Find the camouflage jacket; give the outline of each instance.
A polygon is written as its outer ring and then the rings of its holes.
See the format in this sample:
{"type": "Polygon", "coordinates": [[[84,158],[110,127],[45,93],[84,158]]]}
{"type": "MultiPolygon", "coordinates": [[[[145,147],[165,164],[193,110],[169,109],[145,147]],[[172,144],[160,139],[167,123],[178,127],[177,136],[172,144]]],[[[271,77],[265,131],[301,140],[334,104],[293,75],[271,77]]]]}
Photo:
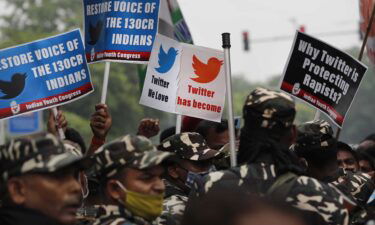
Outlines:
{"type": "Polygon", "coordinates": [[[370,176],[364,173],[360,172],[356,172],[354,173],[350,171],[345,171],[345,173],[341,174],[337,181],[331,183],[334,185],[341,191],[352,198],[356,202],[358,206],[355,210],[351,212],[351,220],[350,224],[355,225],[363,225],[367,223],[370,219],[374,219],[375,216],[373,210],[372,211],[368,205],[367,207],[367,202],[373,192],[374,188],[374,184],[372,181],[370,176]]]}
{"type": "MultiPolygon", "coordinates": [[[[324,221],[330,225],[347,225],[349,220],[348,212],[345,208],[343,204],[344,199],[334,187],[320,182],[316,179],[304,176],[295,176],[275,189],[280,197],[293,206],[302,210],[308,216],[318,221],[324,221]]],[[[198,185],[193,192],[197,196],[204,194],[216,187],[222,186],[223,187],[239,186],[250,192],[261,196],[268,195],[271,188],[275,182],[278,182],[275,166],[273,164],[255,163],[228,170],[210,173],[201,184],[196,184],[198,185]]]]}
{"type": "Polygon", "coordinates": [[[161,215],[155,222],[159,225],[179,225],[181,222],[184,213],[186,202],[188,201],[188,197],[186,193],[182,190],[169,182],[170,181],[165,181],[166,189],[166,193],[165,198],[163,202],[163,211],[161,215]]]}
{"type": "Polygon", "coordinates": [[[96,219],[99,206],[82,206],[77,212],[77,219],[79,222],[75,225],[87,225],[91,223],[96,219]]]}
{"type": "Polygon", "coordinates": [[[134,216],[127,210],[122,206],[114,205],[99,205],[101,206],[97,206],[98,210],[97,213],[97,217],[95,221],[90,224],[92,225],[148,225],[152,224],[139,217],[134,216]]]}
{"type": "Polygon", "coordinates": [[[375,186],[373,182],[372,181],[370,176],[364,173],[360,172],[356,172],[354,173],[350,171],[345,171],[345,174],[340,174],[340,176],[337,181],[333,182],[332,184],[334,185],[339,189],[346,194],[350,195],[360,206],[365,206],[368,201],[370,197],[374,190],[375,186]]]}

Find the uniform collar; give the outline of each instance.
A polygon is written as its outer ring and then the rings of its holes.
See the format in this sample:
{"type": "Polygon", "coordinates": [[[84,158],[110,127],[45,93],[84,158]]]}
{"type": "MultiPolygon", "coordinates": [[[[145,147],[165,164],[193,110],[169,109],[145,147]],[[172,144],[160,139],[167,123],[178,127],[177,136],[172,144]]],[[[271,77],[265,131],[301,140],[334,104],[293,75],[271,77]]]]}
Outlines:
{"type": "Polygon", "coordinates": [[[97,208],[97,218],[100,220],[104,220],[118,218],[122,218],[126,220],[135,224],[144,225],[150,225],[151,223],[140,217],[136,216],[133,215],[130,211],[126,209],[121,205],[99,205],[94,207],[97,208]]]}

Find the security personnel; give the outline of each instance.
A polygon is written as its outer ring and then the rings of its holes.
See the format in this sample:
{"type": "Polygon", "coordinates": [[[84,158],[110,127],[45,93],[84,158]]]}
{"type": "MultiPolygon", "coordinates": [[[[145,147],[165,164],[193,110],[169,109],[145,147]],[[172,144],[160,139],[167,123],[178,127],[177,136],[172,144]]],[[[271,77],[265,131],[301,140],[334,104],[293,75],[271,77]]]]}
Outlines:
{"type": "Polygon", "coordinates": [[[213,160],[216,157],[220,154],[218,151],[209,148],[204,138],[200,134],[192,132],[185,132],[171,136],[164,140],[157,148],[162,151],[175,153],[175,156],[169,160],[166,166],[167,170],[165,175],[166,193],[163,205],[163,211],[161,217],[157,219],[157,223],[161,225],[175,225],[180,224],[191,187],[196,181],[202,178],[210,172],[214,171],[213,160]]]}
{"type": "Polygon", "coordinates": [[[307,164],[307,174],[325,183],[330,183],[335,186],[350,199],[350,202],[352,202],[353,208],[350,213],[351,217],[351,224],[364,224],[366,220],[372,216],[367,209],[366,204],[374,189],[374,185],[371,179],[371,177],[364,173],[358,171],[356,172],[339,168],[337,161],[337,157],[338,147],[337,142],[333,135],[333,131],[329,123],[323,120],[316,120],[301,124],[297,128],[298,132],[297,141],[291,148],[298,156],[306,160],[307,164]]]}
{"type": "Polygon", "coordinates": [[[63,143],[52,134],[41,134],[34,138],[20,138],[12,140],[4,146],[0,147],[1,200],[3,205],[0,211],[0,225],[16,225],[20,224],[37,225],[43,224],[44,225],[69,225],[77,223],[76,213],[81,204],[82,198],[81,186],[78,179],[78,174],[81,169],[86,168],[90,166],[89,161],[81,156],[72,153],[66,149],[63,143]]]}
{"type": "Polygon", "coordinates": [[[162,213],[162,206],[165,188],[162,178],[165,169],[160,164],[172,155],[171,153],[158,151],[146,137],[131,135],[126,135],[102,146],[93,156],[95,161],[94,172],[99,182],[102,205],[97,206],[97,219],[91,224],[98,225],[105,225],[136,224],[141,225],[150,224],[162,213]]]}
{"type": "MultiPolygon", "coordinates": [[[[343,203],[343,197],[333,188],[313,178],[302,175],[303,171],[301,167],[298,159],[289,149],[290,145],[294,142],[296,135],[296,130],[293,124],[296,112],[293,99],[287,95],[282,93],[262,88],[257,88],[249,94],[244,105],[243,110],[244,126],[241,131],[238,161],[242,166],[221,172],[210,173],[205,179],[203,184],[196,187],[193,194],[198,197],[210,191],[214,191],[216,187],[224,186],[228,187],[233,186],[243,186],[248,192],[263,196],[266,195],[278,198],[301,210],[305,218],[307,218],[315,224],[347,225],[348,221],[348,212],[343,203]]],[[[189,203],[186,208],[189,210],[189,203]]]]}

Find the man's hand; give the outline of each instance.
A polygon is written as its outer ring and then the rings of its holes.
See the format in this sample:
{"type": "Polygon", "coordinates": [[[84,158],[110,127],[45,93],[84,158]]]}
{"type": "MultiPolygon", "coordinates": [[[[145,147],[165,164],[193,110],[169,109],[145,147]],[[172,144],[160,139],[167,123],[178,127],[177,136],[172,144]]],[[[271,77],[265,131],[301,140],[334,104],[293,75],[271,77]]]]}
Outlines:
{"type": "Polygon", "coordinates": [[[54,134],[55,136],[58,135],[58,129],[61,128],[63,129],[64,133],[65,133],[68,123],[66,119],[61,110],[58,109],[58,113],[55,119],[52,109],[50,109],[49,112],[49,116],[47,124],[47,128],[48,132],[54,134]]]}
{"type": "Polygon", "coordinates": [[[159,133],[160,129],[159,124],[159,120],[157,119],[145,118],[140,121],[140,123],[138,127],[138,133],[136,134],[140,135],[150,138],[157,135],[159,133]]]}
{"type": "Polygon", "coordinates": [[[96,111],[94,113],[91,117],[90,124],[94,137],[101,140],[105,140],[106,137],[111,127],[112,123],[112,119],[108,109],[108,106],[105,104],[98,104],[94,107],[96,111]]]}

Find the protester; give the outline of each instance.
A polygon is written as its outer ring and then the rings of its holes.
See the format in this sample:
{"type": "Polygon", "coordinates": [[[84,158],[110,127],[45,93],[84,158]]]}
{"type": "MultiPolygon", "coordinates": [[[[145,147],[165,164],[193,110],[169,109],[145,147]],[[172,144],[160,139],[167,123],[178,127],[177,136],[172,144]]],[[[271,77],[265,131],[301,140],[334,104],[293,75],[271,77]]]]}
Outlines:
{"type": "Polygon", "coordinates": [[[297,139],[295,144],[291,148],[296,154],[306,162],[306,174],[323,182],[329,183],[337,180],[338,176],[339,170],[337,162],[337,142],[333,135],[333,131],[329,123],[323,120],[317,120],[308,122],[302,124],[297,127],[297,139]]]}
{"type": "Polygon", "coordinates": [[[191,132],[185,132],[171,136],[164,140],[157,148],[162,151],[175,153],[175,156],[169,160],[166,166],[165,182],[166,188],[165,198],[163,204],[163,212],[161,216],[158,220],[158,224],[180,224],[191,187],[196,180],[201,178],[210,172],[214,170],[213,163],[213,159],[219,155],[218,151],[209,148],[205,140],[200,134],[191,132]]]}
{"type": "Polygon", "coordinates": [[[212,149],[216,150],[220,150],[225,144],[229,143],[229,134],[228,121],[223,119],[220,123],[212,121],[202,120],[198,125],[194,132],[196,132],[203,136],[203,137],[206,141],[208,146],[212,149]]]}
{"type": "Polygon", "coordinates": [[[87,150],[86,145],[83,138],[79,132],[75,129],[70,127],[68,127],[68,122],[65,117],[62,110],[58,109],[58,113],[55,119],[53,112],[50,109],[49,116],[47,123],[47,131],[59,137],[58,129],[60,128],[63,129],[65,135],[65,139],[70,141],[79,145],[79,149],[83,155],[84,154],[85,154],[87,150]]]}
{"type": "Polygon", "coordinates": [[[197,186],[192,192],[192,196],[201,196],[221,186],[241,186],[250,192],[260,195],[269,195],[285,201],[290,205],[302,210],[306,218],[317,223],[324,221],[328,224],[347,224],[348,220],[348,212],[343,203],[343,197],[333,188],[326,184],[320,182],[316,179],[300,175],[303,171],[296,156],[289,149],[290,145],[294,142],[296,135],[296,130],[293,124],[296,112],[294,103],[292,98],[285,94],[261,88],[256,88],[247,98],[243,110],[244,126],[241,131],[238,161],[242,166],[225,171],[211,173],[207,176],[202,184],[197,186]]]}
{"type": "Polygon", "coordinates": [[[337,160],[340,168],[342,168],[346,170],[351,170],[349,171],[355,172],[359,170],[359,166],[357,156],[355,151],[347,144],[343,142],[338,142],[337,145],[337,150],[338,148],[337,155],[337,160]]]}
{"type": "Polygon", "coordinates": [[[72,153],[67,149],[61,141],[51,134],[42,134],[34,138],[21,138],[12,140],[0,149],[1,198],[3,206],[0,211],[0,224],[7,225],[27,224],[29,225],[36,224],[40,225],[59,224],[70,225],[77,223],[76,213],[81,204],[82,198],[81,186],[78,179],[78,172],[81,170],[90,166],[87,159],[72,153]]]}
{"type": "Polygon", "coordinates": [[[58,134],[58,129],[63,129],[64,133],[65,133],[68,126],[68,122],[63,114],[62,110],[58,109],[57,111],[57,115],[55,116],[52,109],[50,109],[49,112],[49,114],[47,122],[47,131],[57,136],[58,134]]]}
{"type": "MultiPolygon", "coordinates": [[[[229,132],[228,121],[224,119],[220,123],[211,121],[203,120],[199,123],[196,129],[196,132],[202,135],[206,140],[209,147],[222,153],[221,156],[214,159],[214,164],[217,170],[222,170],[229,169],[231,165],[230,164],[230,152],[229,139],[230,141],[229,132]]],[[[235,130],[236,144],[236,152],[238,149],[239,142],[238,139],[238,129],[235,130]]]]}
{"type": "Polygon", "coordinates": [[[357,152],[363,153],[367,156],[371,157],[371,159],[375,160],[375,134],[370,134],[372,135],[367,136],[358,146],[356,150],[357,150],[357,152]]]}
{"type": "Polygon", "coordinates": [[[194,132],[194,129],[195,131],[197,126],[202,120],[203,119],[188,116],[184,116],[182,117],[181,132],[194,132]]]}
{"type": "Polygon", "coordinates": [[[292,147],[298,156],[306,160],[307,164],[306,174],[323,182],[334,184],[346,197],[346,204],[352,205],[351,214],[351,221],[354,225],[354,219],[364,214],[368,214],[365,205],[374,188],[374,186],[370,178],[364,174],[358,171],[355,173],[349,170],[339,169],[337,159],[337,142],[333,135],[333,131],[329,123],[323,120],[318,120],[314,121],[308,122],[298,126],[298,134],[296,143],[292,147]]]}
{"type": "Polygon", "coordinates": [[[372,177],[373,181],[375,181],[375,163],[374,159],[367,153],[368,152],[362,151],[357,152],[357,153],[359,164],[359,170],[364,173],[366,173],[372,177]]]}
{"type": "Polygon", "coordinates": [[[160,130],[159,123],[159,119],[145,118],[141,120],[139,124],[138,129],[137,135],[141,135],[146,137],[149,138],[156,136],[159,132],[160,130]]]}
{"type": "Polygon", "coordinates": [[[89,155],[93,154],[97,149],[105,143],[107,135],[112,125],[112,118],[107,105],[105,104],[99,104],[95,105],[95,111],[91,117],[90,122],[90,126],[93,133],[93,136],[91,140],[90,146],[87,153],[89,155]]]}
{"type": "MultiPolygon", "coordinates": [[[[359,143],[358,148],[359,149],[366,150],[364,149],[374,148],[375,146],[375,134],[371,134],[367,136],[364,140],[359,143]]],[[[373,157],[375,157],[375,150],[373,153],[373,157]]]]}
{"type": "Polygon", "coordinates": [[[161,163],[172,155],[171,153],[158,151],[147,138],[142,136],[126,135],[102,146],[93,156],[95,160],[94,169],[95,173],[100,185],[99,189],[102,204],[98,207],[98,213],[96,219],[92,224],[98,225],[137,224],[148,225],[161,214],[162,210],[163,197],[165,188],[162,178],[164,171],[161,163]]]}

